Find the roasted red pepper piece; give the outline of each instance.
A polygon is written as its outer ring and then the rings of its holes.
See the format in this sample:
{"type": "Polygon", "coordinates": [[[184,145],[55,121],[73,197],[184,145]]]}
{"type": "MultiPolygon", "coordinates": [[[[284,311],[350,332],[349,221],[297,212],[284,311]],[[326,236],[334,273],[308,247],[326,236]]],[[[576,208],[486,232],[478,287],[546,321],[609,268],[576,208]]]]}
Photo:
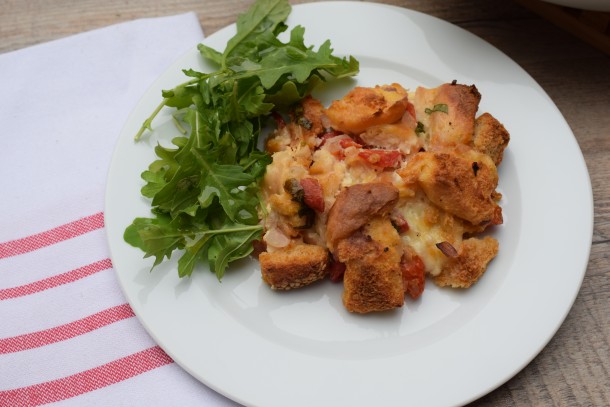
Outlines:
{"type": "Polygon", "coordinates": [[[402,159],[402,155],[400,151],[394,150],[372,149],[365,149],[358,153],[358,155],[369,163],[375,166],[382,168],[398,168],[402,159]]]}
{"type": "Polygon", "coordinates": [[[343,148],[353,147],[360,148],[363,146],[361,145],[352,139],[350,138],[344,138],[339,141],[340,146],[343,148]]]}
{"type": "Polygon", "coordinates": [[[425,284],[425,266],[422,260],[418,255],[412,254],[404,254],[401,260],[401,266],[403,282],[403,286],[405,293],[409,295],[411,298],[416,299],[422,294],[425,284]]]}

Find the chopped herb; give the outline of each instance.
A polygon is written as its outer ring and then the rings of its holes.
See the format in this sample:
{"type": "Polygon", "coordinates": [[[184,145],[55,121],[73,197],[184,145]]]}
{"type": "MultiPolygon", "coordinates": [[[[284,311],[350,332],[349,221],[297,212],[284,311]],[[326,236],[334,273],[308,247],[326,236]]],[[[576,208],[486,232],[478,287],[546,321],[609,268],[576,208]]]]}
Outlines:
{"type": "Polygon", "coordinates": [[[297,121],[298,124],[308,130],[310,130],[311,129],[313,125],[311,121],[304,116],[301,116],[297,121]]]}
{"type": "Polygon", "coordinates": [[[436,104],[432,109],[428,108],[425,109],[425,113],[428,114],[430,114],[434,112],[439,112],[448,113],[448,108],[447,104],[436,104]]]}
{"type": "Polygon", "coordinates": [[[425,131],[423,123],[418,121],[415,129],[415,133],[419,135],[420,133],[424,133],[425,131]]]}

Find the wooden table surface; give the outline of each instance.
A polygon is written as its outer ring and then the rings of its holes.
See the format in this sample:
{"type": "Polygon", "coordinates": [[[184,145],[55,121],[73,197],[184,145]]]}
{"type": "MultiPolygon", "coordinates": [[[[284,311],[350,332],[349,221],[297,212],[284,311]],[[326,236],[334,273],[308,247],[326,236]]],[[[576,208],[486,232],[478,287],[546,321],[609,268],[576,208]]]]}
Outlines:
{"type": "MultiPolygon", "coordinates": [[[[587,163],[592,183],[595,206],[594,231],[590,258],[582,288],[568,316],[552,340],[532,362],[507,383],[472,404],[476,406],[610,406],[610,111],[610,57],[517,3],[509,0],[389,0],[383,2],[417,10],[449,21],[475,34],[494,45],[522,66],[544,89],[554,101],[573,130],[587,163]]],[[[120,22],[138,18],[168,15],[189,11],[196,11],[206,36],[233,22],[238,14],[246,10],[252,0],[53,0],[0,0],[0,53],[120,22]]],[[[570,186],[566,185],[565,193],[570,194],[570,186]]],[[[564,216],[580,216],[573,212],[564,216]]]]}

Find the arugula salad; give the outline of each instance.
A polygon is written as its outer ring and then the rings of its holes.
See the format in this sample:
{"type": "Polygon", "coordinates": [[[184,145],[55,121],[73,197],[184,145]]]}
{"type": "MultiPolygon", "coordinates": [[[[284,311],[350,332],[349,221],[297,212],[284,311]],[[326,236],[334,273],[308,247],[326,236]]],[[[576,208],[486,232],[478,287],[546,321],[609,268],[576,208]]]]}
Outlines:
{"type": "Polygon", "coordinates": [[[124,241],[144,251],[144,257],[155,257],[153,268],[179,250],[178,273],[180,277],[191,275],[196,264],[207,261],[212,272],[221,280],[230,262],[246,257],[252,252],[254,242],[261,239],[263,228],[259,220],[263,210],[259,189],[259,184],[271,159],[270,155],[257,147],[261,132],[273,114],[283,111],[309,94],[316,85],[329,79],[353,76],[360,70],[356,58],[335,56],[328,40],[316,49],[305,44],[303,26],[296,26],[290,30],[287,43],[280,40],[279,35],[289,29],[285,22],[292,9],[287,0],[258,0],[236,21],[237,32],[228,42],[224,51],[220,52],[202,44],[197,45],[201,57],[217,66],[217,70],[209,73],[188,69],[182,70],[188,80],[162,93],[162,101],[135,136],[137,141],[148,130],[152,130],[152,121],[163,108],[173,109],[173,118],[182,135],[173,139],[171,147],[156,145],[155,152],[157,157],[141,175],[145,183],[140,193],[151,201],[151,217],[134,219],[124,232],[124,241]]]}

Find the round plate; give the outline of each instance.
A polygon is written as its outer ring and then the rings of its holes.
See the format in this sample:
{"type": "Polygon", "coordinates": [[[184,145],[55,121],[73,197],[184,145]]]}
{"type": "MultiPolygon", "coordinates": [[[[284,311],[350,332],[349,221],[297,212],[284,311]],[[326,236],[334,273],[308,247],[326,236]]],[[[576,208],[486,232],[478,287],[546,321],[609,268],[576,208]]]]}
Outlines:
{"type": "MultiPolygon", "coordinates": [[[[536,82],[514,62],[478,37],[436,18],[397,7],[361,2],[327,2],[295,6],[287,22],[289,26],[304,25],[307,43],[319,45],[330,36],[336,55],[353,55],[361,61],[361,72],[357,79],[337,81],[315,92],[326,104],[357,84],[367,86],[396,82],[412,89],[419,85],[434,87],[456,79],[459,83],[476,84],[483,97],[479,112],[489,111],[511,131],[511,141],[499,170],[505,223],[492,232],[500,242],[500,253],[481,280],[468,290],[440,289],[430,282],[420,300],[408,302],[401,310],[371,315],[352,315],[341,304],[342,285],[325,281],[293,292],[274,292],[262,282],[257,261],[247,259],[231,266],[221,283],[202,265],[191,278],[179,279],[174,258],[150,272],[152,259],[142,259],[143,253],[123,242],[123,232],[135,217],[150,215],[149,203],[139,195],[143,183],[139,175],[155,157],[152,147],[176,134],[169,113],[164,110],[154,123],[155,131],[135,144],[133,136],[160,100],[160,91],[187,81],[180,69],[213,70],[201,60],[195,47],[166,71],[136,105],[122,132],[111,163],[106,196],[106,227],[114,267],[130,304],[148,332],[177,363],[206,385],[242,404],[260,407],[330,405],[334,406],[453,405],[466,403],[491,391],[522,369],[550,340],[566,316],[579,289],[587,265],[593,226],[592,193],[586,166],[573,134],[555,105],[536,82]]],[[[236,29],[232,25],[205,39],[205,43],[221,51],[236,29]]]]}

